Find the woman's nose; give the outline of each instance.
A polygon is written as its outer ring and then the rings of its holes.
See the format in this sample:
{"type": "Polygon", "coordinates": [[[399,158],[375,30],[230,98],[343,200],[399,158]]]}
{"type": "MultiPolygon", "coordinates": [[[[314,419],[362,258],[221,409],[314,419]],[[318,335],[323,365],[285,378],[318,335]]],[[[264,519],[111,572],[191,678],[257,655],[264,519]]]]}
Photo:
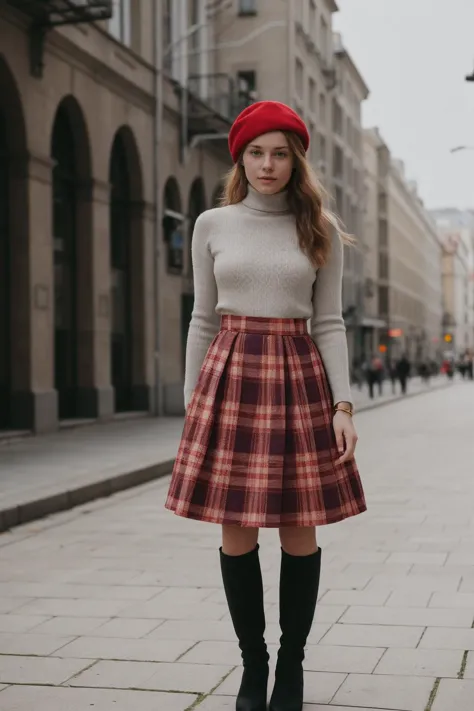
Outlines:
{"type": "Polygon", "coordinates": [[[266,169],[271,169],[272,167],[272,159],[271,155],[267,154],[264,158],[264,162],[263,167],[266,169]]]}

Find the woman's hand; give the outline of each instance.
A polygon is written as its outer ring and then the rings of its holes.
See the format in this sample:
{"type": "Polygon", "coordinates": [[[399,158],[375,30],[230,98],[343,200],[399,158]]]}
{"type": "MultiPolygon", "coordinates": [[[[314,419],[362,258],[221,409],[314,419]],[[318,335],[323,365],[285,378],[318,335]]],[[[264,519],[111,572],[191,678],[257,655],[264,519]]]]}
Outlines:
{"type": "Polygon", "coordinates": [[[333,427],[335,434],[337,447],[340,455],[339,459],[335,461],[338,464],[349,461],[354,455],[356,445],[358,438],[353,422],[352,417],[348,414],[342,411],[336,411],[333,420],[333,427]]]}

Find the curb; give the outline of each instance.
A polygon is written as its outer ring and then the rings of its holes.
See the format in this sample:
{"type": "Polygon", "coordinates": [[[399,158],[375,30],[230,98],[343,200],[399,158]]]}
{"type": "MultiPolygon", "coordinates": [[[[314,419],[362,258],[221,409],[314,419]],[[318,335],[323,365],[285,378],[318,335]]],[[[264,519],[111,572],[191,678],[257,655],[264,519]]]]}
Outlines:
{"type": "Polygon", "coordinates": [[[115,493],[138,486],[163,477],[170,473],[174,463],[174,458],[143,468],[115,475],[62,492],[49,495],[0,511],[0,534],[14,527],[70,509],[101,498],[105,498],[115,493]]]}
{"type": "Polygon", "coordinates": [[[355,409],[355,414],[371,410],[389,405],[423,395],[431,394],[440,390],[444,390],[453,386],[457,383],[448,381],[434,387],[430,386],[426,389],[413,392],[408,392],[404,395],[400,394],[386,400],[378,401],[374,399],[374,402],[369,402],[355,409]]]}
{"type": "MultiPolygon", "coordinates": [[[[147,467],[110,476],[97,481],[75,487],[66,491],[49,495],[9,508],[0,511],[0,534],[14,527],[43,518],[55,513],[62,512],[95,500],[108,497],[118,492],[139,486],[164,477],[171,473],[175,459],[173,458],[147,467]]],[[[431,393],[454,386],[450,381],[434,388],[396,396],[387,400],[370,402],[358,408],[355,414],[386,406],[411,398],[431,393]]]]}

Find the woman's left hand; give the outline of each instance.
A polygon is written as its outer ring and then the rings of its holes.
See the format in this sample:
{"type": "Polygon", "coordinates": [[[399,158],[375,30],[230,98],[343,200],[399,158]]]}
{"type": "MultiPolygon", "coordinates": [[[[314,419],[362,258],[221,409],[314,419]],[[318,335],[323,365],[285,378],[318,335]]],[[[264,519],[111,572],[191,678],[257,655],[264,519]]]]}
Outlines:
{"type": "Polygon", "coordinates": [[[342,411],[337,411],[334,416],[333,421],[333,427],[335,434],[337,447],[340,455],[341,455],[336,462],[338,464],[349,461],[354,455],[356,445],[358,438],[353,422],[352,417],[348,414],[342,411]]]}

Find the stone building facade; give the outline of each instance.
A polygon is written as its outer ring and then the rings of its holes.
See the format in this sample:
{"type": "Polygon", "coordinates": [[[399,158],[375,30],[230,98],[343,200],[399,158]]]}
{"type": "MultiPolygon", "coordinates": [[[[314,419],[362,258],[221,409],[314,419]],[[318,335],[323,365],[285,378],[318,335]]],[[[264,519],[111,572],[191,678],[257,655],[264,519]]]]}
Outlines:
{"type": "Polygon", "coordinates": [[[368,98],[369,90],[349,53],[345,47],[339,34],[334,34],[334,79],[337,87],[332,96],[332,137],[333,149],[332,172],[332,192],[337,210],[348,230],[356,239],[356,246],[345,249],[343,296],[343,305],[350,357],[360,359],[364,350],[364,335],[370,323],[366,320],[364,294],[366,288],[364,270],[366,251],[363,218],[366,209],[364,183],[364,148],[362,126],[362,104],[368,98]]]}
{"type": "Polygon", "coordinates": [[[444,209],[433,210],[431,214],[436,223],[442,250],[443,319],[442,324],[443,348],[459,357],[467,350],[474,353],[474,215],[472,211],[449,208],[444,209]]]}
{"type": "Polygon", "coordinates": [[[0,429],[53,431],[61,422],[110,418],[117,412],[137,411],[170,414],[182,412],[183,355],[189,308],[189,261],[186,255],[190,227],[197,214],[212,203],[214,191],[230,162],[221,141],[203,141],[191,148],[192,136],[228,131],[229,116],[215,115],[204,102],[188,101],[189,121],[182,121],[184,101],[178,85],[165,67],[160,71],[168,3],[149,0],[122,0],[112,3],[84,2],[64,15],[64,3],[57,3],[57,12],[46,12],[44,2],[9,1],[0,7],[0,352],[0,429]]]}
{"type": "Polygon", "coordinates": [[[366,331],[365,346],[366,355],[382,350],[389,358],[397,358],[404,352],[415,362],[428,357],[433,358],[440,354],[441,340],[442,301],[441,250],[434,221],[418,195],[416,184],[406,178],[403,163],[393,158],[377,128],[364,130],[364,139],[366,200],[367,206],[364,223],[366,250],[365,266],[366,276],[366,319],[373,323],[374,329],[366,331]]]}
{"type": "Polygon", "coordinates": [[[416,183],[406,179],[403,162],[392,160],[389,176],[388,207],[389,224],[388,247],[388,298],[389,332],[391,351],[395,357],[405,351],[413,361],[417,361],[424,357],[433,357],[439,352],[441,331],[442,307],[441,251],[435,224],[418,194],[416,183]]]}
{"type": "Polygon", "coordinates": [[[368,129],[363,133],[364,154],[365,210],[363,223],[364,245],[364,316],[365,322],[363,338],[362,356],[366,359],[378,351],[382,338],[386,337],[388,325],[388,315],[385,305],[385,290],[388,286],[388,243],[387,182],[390,163],[390,153],[377,129],[368,129]]]}

